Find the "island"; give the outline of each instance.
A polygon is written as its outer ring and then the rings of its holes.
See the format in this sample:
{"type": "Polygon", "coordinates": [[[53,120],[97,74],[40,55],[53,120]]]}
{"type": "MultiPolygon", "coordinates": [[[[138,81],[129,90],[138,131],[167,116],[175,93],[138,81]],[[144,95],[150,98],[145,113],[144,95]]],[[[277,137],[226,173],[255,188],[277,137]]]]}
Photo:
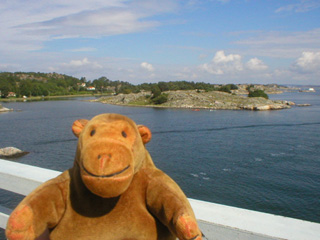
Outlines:
{"type": "Polygon", "coordinates": [[[169,108],[201,109],[220,110],[255,110],[259,111],[287,109],[296,104],[290,101],[272,100],[261,97],[251,97],[218,91],[208,91],[210,92],[195,90],[179,90],[177,91],[167,91],[162,93],[167,97],[166,101],[160,104],[155,104],[150,101],[151,96],[151,92],[144,91],[137,93],[121,94],[105,97],[89,101],[99,102],[109,104],[127,106],[141,106],[146,107],[169,108]]]}

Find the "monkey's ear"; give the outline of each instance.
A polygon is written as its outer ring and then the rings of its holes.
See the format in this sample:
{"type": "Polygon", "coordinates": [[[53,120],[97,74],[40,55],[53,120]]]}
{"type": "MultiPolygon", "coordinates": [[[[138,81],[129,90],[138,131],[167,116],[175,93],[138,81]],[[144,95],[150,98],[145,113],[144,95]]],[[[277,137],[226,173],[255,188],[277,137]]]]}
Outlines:
{"type": "Polygon", "coordinates": [[[85,126],[89,121],[85,119],[79,119],[75,121],[74,122],[72,126],[72,131],[74,135],[78,138],[79,138],[79,136],[85,126]]]}
{"type": "Polygon", "coordinates": [[[138,129],[141,137],[144,144],[146,144],[151,140],[152,136],[151,132],[149,128],[143,125],[138,125],[138,129]]]}

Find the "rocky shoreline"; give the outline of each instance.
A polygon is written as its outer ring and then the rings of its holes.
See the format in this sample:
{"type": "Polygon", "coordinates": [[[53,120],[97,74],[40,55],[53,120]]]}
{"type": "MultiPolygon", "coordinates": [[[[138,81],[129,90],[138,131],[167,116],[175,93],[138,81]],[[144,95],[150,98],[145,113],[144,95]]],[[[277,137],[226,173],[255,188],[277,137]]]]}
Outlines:
{"type": "Polygon", "coordinates": [[[159,105],[150,104],[148,98],[152,94],[149,92],[145,92],[126,94],[121,94],[109,97],[103,97],[92,101],[115,105],[130,106],[152,107],[165,108],[174,108],[197,109],[227,110],[255,110],[259,111],[287,109],[296,104],[290,101],[272,100],[259,97],[253,98],[216,91],[208,92],[198,92],[194,90],[189,90],[187,91],[172,91],[164,92],[168,97],[168,101],[159,105]]]}
{"type": "Polygon", "coordinates": [[[13,147],[6,147],[4,148],[0,148],[0,157],[3,158],[7,159],[10,158],[16,158],[21,157],[29,153],[30,152],[23,151],[17,148],[13,147]]]}

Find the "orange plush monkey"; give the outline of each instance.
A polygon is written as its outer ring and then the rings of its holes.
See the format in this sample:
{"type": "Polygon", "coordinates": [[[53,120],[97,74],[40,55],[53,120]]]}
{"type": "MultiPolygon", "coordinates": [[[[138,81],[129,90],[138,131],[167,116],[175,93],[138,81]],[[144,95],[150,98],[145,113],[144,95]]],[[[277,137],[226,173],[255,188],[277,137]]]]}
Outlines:
{"type": "Polygon", "coordinates": [[[135,124],[132,120],[124,116],[116,114],[101,114],[90,120],[78,120],[73,123],[72,131],[79,139],[73,168],[64,172],[59,176],[41,185],[31,193],[18,205],[9,218],[6,231],[6,235],[9,240],[26,239],[35,239],[46,236],[51,239],[102,240],[161,240],[171,240],[178,238],[182,240],[198,240],[202,239],[194,214],[186,197],[182,191],[172,179],[155,167],[145,146],[151,139],[151,132],[147,127],[135,124]]]}

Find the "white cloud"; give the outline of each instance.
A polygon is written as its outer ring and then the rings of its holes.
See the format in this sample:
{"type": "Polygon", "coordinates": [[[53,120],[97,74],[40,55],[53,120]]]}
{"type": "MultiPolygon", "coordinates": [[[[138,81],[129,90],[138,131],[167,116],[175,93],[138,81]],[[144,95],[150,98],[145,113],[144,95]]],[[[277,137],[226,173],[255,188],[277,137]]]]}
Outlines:
{"type": "Polygon", "coordinates": [[[204,70],[212,74],[219,75],[221,75],[227,73],[231,73],[243,70],[243,66],[241,62],[241,56],[237,54],[233,54],[225,55],[224,51],[218,51],[210,63],[206,63],[200,66],[200,69],[204,70]]]}
{"type": "Polygon", "coordinates": [[[154,68],[152,64],[146,62],[142,62],[140,65],[142,68],[147,70],[151,72],[154,71],[154,68]]]}
{"type": "Polygon", "coordinates": [[[292,12],[290,11],[297,12],[308,12],[320,7],[320,2],[317,0],[300,0],[300,2],[283,6],[275,10],[275,13],[286,12],[292,12]]]}
{"type": "Polygon", "coordinates": [[[223,64],[231,62],[239,62],[241,60],[241,56],[236,54],[230,54],[226,56],[224,52],[225,51],[218,51],[213,59],[213,63],[214,62],[218,64],[222,63],[223,64]]]}
{"type": "Polygon", "coordinates": [[[318,52],[303,52],[301,56],[301,57],[298,58],[293,66],[293,68],[299,71],[311,73],[314,72],[320,72],[320,51],[318,52]]]}
{"type": "Polygon", "coordinates": [[[156,0],[136,0],[132,1],[118,0],[94,0],[90,1],[82,0],[72,0],[68,1],[62,0],[51,1],[47,0],[42,1],[32,0],[27,1],[23,0],[0,1],[0,32],[6,33],[0,39],[0,50],[37,50],[41,49],[46,41],[65,38],[74,38],[81,37],[96,38],[113,35],[131,33],[144,31],[160,25],[159,21],[150,20],[150,17],[160,14],[174,11],[178,5],[176,1],[172,0],[164,0],[160,2],[156,0]]]}
{"type": "Polygon", "coordinates": [[[184,67],[183,69],[177,72],[172,73],[172,75],[175,79],[182,80],[191,80],[193,81],[198,79],[199,77],[196,69],[195,69],[188,67],[184,67]]]}
{"type": "Polygon", "coordinates": [[[101,69],[102,67],[99,63],[95,62],[91,62],[87,59],[89,58],[84,58],[81,60],[72,60],[68,63],[63,63],[62,65],[66,67],[74,68],[78,68],[87,67],[95,69],[101,69]]]}
{"type": "Polygon", "coordinates": [[[246,67],[251,70],[257,70],[259,71],[268,69],[268,66],[263,63],[263,61],[257,58],[253,58],[251,59],[246,63],[246,67]]]}
{"type": "Polygon", "coordinates": [[[141,20],[146,16],[142,13],[134,12],[130,9],[124,8],[108,9],[102,9],[89,11],[85,11],[44,21],[25,24],[16,26],[17,29],[28,35],[33,35],[42,36],[49,40],[50,39],[75,38],[76,37],[90,37],[88,38],[123,34],[143,31],[152,27],[159,25],[158,22],[141,20]]]}

